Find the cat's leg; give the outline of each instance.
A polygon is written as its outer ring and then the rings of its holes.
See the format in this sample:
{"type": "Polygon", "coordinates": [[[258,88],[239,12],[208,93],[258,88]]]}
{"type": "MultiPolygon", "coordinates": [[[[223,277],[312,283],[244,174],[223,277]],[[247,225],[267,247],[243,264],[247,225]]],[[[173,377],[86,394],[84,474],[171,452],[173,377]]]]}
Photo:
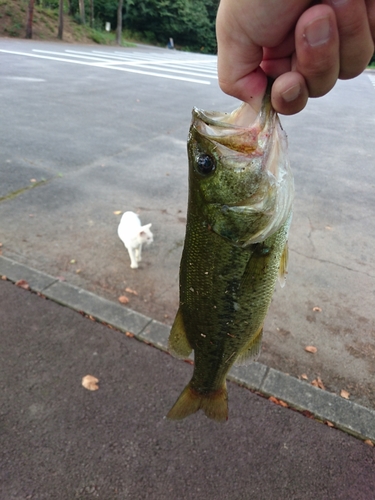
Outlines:
{"type": "Polygon", "coordinates": [[[128,252],[130,257],[131,262],[130,267],[134,269],[139,267],[138,266],[135,250],[132,248],[128,248],[128,252]]]}
{"type": "Polygon", "coordinates": [[[139,263],[142,259],[142,254],[141,256],[142,250],[142,244],[141,244],[137,247],[136,252],[137,263],[138,261],[139,263]]]}

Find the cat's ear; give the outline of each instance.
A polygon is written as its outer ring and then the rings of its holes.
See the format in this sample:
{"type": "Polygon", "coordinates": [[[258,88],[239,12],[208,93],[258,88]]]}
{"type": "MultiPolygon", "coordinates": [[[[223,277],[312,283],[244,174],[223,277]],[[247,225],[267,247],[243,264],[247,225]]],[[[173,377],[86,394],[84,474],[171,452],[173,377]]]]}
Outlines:
{"type": "Polygon", "coordinates": [[[152,225],[152,223],[150,223],[146,225],[145,224],[144,228],[149,229],[152,225]]]}

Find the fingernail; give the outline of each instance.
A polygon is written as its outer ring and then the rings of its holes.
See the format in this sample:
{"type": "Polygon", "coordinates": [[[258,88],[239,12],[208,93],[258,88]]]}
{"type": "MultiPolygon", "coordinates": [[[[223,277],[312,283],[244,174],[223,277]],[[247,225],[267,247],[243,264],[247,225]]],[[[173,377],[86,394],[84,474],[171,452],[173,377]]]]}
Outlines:
{"type": "Polygon", "coordinates": [[[314,47],[325,44],[329,39],[331,30],[329,19],[326,17],[322,17],[324,18],[319,18],[313,21],[306,26],[304,33],[305,38],[311,47],[314,47]]]}
{"type": "Polygon", "coordinates": [[[287,89],[287,90],[281,93],[281,96],[285,102],[291,102],[298,98],[301,92],[301,88],[299,84],[297,84],[287,89]]]}

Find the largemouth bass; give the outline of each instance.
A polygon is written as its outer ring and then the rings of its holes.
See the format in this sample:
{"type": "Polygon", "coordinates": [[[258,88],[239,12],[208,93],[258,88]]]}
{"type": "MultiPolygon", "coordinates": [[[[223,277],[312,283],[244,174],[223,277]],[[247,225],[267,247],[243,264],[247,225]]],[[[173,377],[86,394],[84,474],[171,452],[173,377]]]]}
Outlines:
{"type": "Polygon", "coordinates": [[[258,116],[247,103],[230,114],[204,111],[194,108],[188,141],[189,171],[189,195],[185,241],[180,267],[180,304],[169,338],[170,353],[186,359],[194,349],[194,372],[191,380],[167,415],[170,419],[181,419],[201,409],[212,419],[222,422],[228,418],[226,376],[232,365],[255,357],[259,353],[264,322],[278,276],[282,284],[285,280],[287,260],[287,241],[292,212],[294,185],[287,154],[287,140],[276,113],[271,106],[269,92],[266,92],[258,116]]]}

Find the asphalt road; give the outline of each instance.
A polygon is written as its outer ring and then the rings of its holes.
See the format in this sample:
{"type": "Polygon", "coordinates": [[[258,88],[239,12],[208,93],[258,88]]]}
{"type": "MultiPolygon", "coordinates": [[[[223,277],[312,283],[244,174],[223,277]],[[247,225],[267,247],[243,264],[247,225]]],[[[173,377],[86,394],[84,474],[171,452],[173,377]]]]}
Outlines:
{"type": "MultiPolygon", "coordinates": [[[[115,301],[126,293],[130,300],[128,306],[160,321],[171,324],[178,305],[178,269],[184,235],[187,194],[186,138],[193,105],[206,109],[231,110],[237,103],[221,92],[212,74],[216,58],[145,47],[122,49],[0,39],[0,96],[2,104],[0,166],[0,239],[4,255],[115,301]],[[145,250],[141,269],[131,271],[128,257],[116,233],[120,216],[113,213],[127,210],[137,211],[144,223],[152,222],[155,243],[145,250]],[[138,295],[127,293],[126,288],[134,289],[138,295]]],[[[373,384],[375,369],[375,257],[374,178],[375,89],[367,73],[354,80],[339,83],[328,96],[311,102],[302,114],[281,119],[289,137],[291,162],[295,177],[296,193],[294,216],[290,236],[290,262],[287,286],[282,290],[277,288],[266,323],[261,362],[297,377],[305,374],[311,382],[319,376],[327,389],[338,394],[344,388],[359,403],[375,408],[373,384]],[[318,352],[314,356],[303,349],[308,345],[316,346],[318,352]]]]}
{"type": "Polygon", "coordinates": [[[355,438],[269,401],[235,384],[229,383],[230,416],[227,423],[219,424],[208,419],[200,412],[181,422],[173,422],[163,418],[191,374],[191,366],[136,340],[5,281],[0,281],[0,302],[6,313],[1,316],[0,385],[0,500],[142,500],[317,500],[369,500],[375,496],[375,449],[355,438]],[[88,374],[97,377],[99,389],[92,392],[82,387],[82,378],[88,374]]]}

